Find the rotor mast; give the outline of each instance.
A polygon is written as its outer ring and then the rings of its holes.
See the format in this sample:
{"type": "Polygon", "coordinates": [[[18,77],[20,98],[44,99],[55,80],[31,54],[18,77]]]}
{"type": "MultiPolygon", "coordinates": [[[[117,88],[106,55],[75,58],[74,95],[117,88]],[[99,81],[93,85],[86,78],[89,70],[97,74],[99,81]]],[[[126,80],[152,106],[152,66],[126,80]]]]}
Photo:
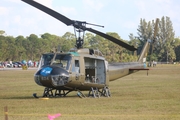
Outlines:
{"type": "Polygon", "coordinates": [[[74,31],[76,39],[76,43],[75,47],[78,49],[83,48],[84,41],[84,37],[86,29],[86,24],[87,24],[99,27],[105,27],[100,25],[84,22],[78,21],[74,21],[74,26],[73,24],[74,28],[74,31]]]}

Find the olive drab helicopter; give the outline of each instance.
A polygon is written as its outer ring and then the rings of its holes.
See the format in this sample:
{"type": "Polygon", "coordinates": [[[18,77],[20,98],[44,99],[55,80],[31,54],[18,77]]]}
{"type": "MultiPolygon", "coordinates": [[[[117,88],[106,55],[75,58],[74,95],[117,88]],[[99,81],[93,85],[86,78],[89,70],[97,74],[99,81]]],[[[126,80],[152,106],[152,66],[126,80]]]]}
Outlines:
{"type": "MultiPolygon", "coordinates": [[[[134,47],[120,40],[113,37],[91,28],[87,28],[86,25],[87,24],[103,27],[103,26],[98,25],[85,22],[72,20],[41,4],[35,1],[31,0],[21,0],[24,2],[31,5],[40,10],[46,13],[62,22],[68,26],[73,26],[77,40],[76,41],[76,48],[72,49],[68,52],[64,53],[59,51],[42,54],[37,72],[35,73],[34,78],[35,82],[39,85],[45,87],[42,97],[58,97],[65,96],[72,91],[78,91],[78,96],[85,97],[82,91],[89,91],[88,96],[97,97],[103,96],[110,97],[111,95],[109,87],[109,82],[138,71],[141,70],[149,70],[145,68],[143,62],[146,62],[145,58],[149,49],[150,44],[151,43],[147,41],[145,45],[137,62],[122,63],[108,64],[108,61],[105,60],[102,53],[98,50],[91,49],[87,48],[83,48],[84,32],[87,31],[94,33],[103,37],[131,51],[138,50],[134,47]]],[[[35,92],[34,97],[38,98],[35,92]]]]}

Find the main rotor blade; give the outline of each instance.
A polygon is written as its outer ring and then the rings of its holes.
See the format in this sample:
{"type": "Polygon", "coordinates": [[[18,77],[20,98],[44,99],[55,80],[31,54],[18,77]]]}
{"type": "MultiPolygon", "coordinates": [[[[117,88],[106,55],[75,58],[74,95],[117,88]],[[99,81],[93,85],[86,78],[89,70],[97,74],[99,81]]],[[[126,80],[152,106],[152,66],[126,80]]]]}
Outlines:
{"type": "Polygon", "coordinates": [[[117,44],[131,51],[133,51],[137,50],[135,47],[128,44],[122,41],[111,36],[104,33],[98,31],[91,28],[86,28],[86,30],[87,30],[94,33],[99,35],[117,44]]]}
{"type": "Polygon", "coordinates": [[[72,25],[73,23],[74,22],[70,19],[64,16],[49,8],[39,3],[32,0],[21,0],[24,2],[31,5],[40,10],[46,13],[59,20],[65,24],[68,25],[72,25]]]}

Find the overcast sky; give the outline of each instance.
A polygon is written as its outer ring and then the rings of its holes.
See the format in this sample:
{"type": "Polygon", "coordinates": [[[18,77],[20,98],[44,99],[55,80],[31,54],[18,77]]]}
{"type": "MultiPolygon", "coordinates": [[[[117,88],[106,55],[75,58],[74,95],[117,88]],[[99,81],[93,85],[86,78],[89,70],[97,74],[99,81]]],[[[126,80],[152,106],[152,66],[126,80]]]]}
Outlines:
{"type": "MultiPolygon", "coordinates": [[[[73,20],[85,21],[89,23],[97,24],[105,26],[105,28],[96,27],[94,26],[87,26],[105,33],[108,32],[117,32],[122,39],[129,40],[128,34],[133,33],[135,37],[137,34],[137,30],[141,17],[147,21],[151,21],[157,18],[161,18],[164,16],[168,16],[172,22],[176,37],[180,37],[180,17],[179,13],[180,7],[180,0],[34,0],[56,11],[73,20]]],[[[46,33],[54,34],[60,36],[61,36],[67,32],[73,32],[73,26],[66,26],[65,24],[33,7],[25,3],[20,0],[0,0],[0,30],[4,30],[7,36],[8,35],[16,37],[22,34],[24,37],[28,36],[33,33],[33,34],[40,35],[46,33]]]]}

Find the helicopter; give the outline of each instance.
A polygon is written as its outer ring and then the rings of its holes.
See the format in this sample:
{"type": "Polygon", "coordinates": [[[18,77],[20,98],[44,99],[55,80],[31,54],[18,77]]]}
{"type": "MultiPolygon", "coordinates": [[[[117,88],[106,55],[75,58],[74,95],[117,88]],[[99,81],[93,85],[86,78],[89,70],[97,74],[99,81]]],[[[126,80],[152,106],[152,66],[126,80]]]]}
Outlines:
{"type": "MultiPolygon", "coordinates": [[[[68,26],[73,26],[74,28],[76,39],[76,46],[68,52],[56,51],[42,54],[39,64],[38,69],[34,75],[34,81],[39,85],[45,87],[42,97],[65,97],[69,93],[73,91],[78,91],[78,96],[83,97],[87,97],[81,91],[89,91],[88,96],[97,97],[103,96],[110,97],[111,95],[109,87],[109,82],[125,76],[136,72],[140,70],[150,70],[144,67],[144,63],[146,62],[146,57],[149,49],[150,43],[149,41],[146,42],[141,53],[137,62],[120,63],[109,64],[107,60],[104,57],[101,51],[87,48],[83,48],[84,39],[84,35],[85,31],[88,31],[94,33],[107,39],[131,51],[138,50],[134,47],[122,41],[111,36],[91,28],[86,27],[87,24],[101,27],[105,27],[104,26],[88,23],[84,21],[80,21],[72,20],[61,14],[35,1],[31,0],[21,0],[24,2],[46,13],[60,21],[68,26]]],[[[35,92],[33,95],[36,98],[38,98],[35,92]]]]}

